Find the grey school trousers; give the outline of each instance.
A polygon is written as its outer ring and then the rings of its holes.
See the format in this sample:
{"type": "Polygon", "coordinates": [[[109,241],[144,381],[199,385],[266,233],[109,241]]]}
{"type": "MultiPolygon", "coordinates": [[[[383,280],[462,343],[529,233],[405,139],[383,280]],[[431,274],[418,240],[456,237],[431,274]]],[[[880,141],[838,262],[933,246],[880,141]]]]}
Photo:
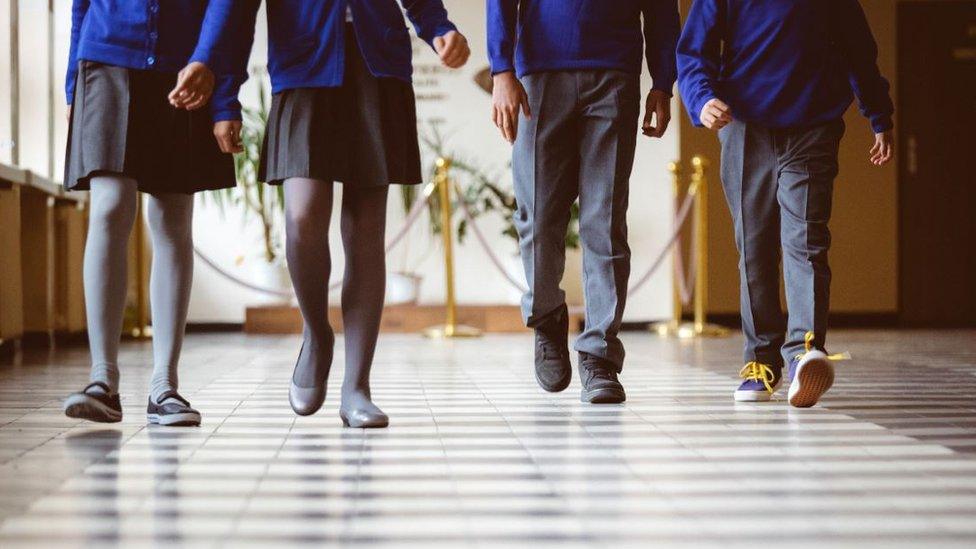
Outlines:
{"type": "Polygon", "coordinates": [[[621,368],[625,352],[618,336],[626,299],[631,253],[627,240],[627,214],[630,177],[634,160],[640,110],[639,76],[620,71],[592,70],[537,73],[521,79],[529,97],[532,118],[521,117],[513,158],[514,183],[518,207],[515,218],[529,288],[521,304],[526,325],[536,327],[566,302],[560,286],[565,264],[565,239],[573,203],[579,198],[585,301],[585,329],[574,344],[576,349],[608,360],[621,368]]]}
{"type": "Polygon", "coordinates": [[[735,120],[719,132],[722,148],[722,182],[733,220],[739,256],[742,324],[745,340],[744,362],[756,361],[779,367],[804,351],[804,336],[810,330],[816,335],[812,346],[822,350],[825,344],[831,275],[828,258],[831,236],[828,227],[832,204],[833,183],[838,171],[838,149],[845,130],[844,121],[838,120],[810,127],[778,129],[735,120]],[[779,272],[781,257],[789,318],[784,318],[780,303],[779,272]]]}

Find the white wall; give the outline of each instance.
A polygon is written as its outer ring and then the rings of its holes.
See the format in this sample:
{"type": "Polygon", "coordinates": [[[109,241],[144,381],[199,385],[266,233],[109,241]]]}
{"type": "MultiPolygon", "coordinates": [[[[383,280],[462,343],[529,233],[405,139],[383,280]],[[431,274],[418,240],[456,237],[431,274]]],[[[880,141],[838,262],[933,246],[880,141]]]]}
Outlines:
{"type": "MultiPolygon", "coordinates": [[[[419,100],[418,111],[422,123],[438,122],[442,132],[451,136],[451,151],[498,173],[506,185],[512,184],[507,169],[511,151],[489,120],[489,96],[474,83],[474,75],[487,66],[483,3],[466,0],[446,0],[451,16],[472,43],[472,61],[464,69],[417,82],[418,96],[440,95],[439,101],[419,100]]],[[[632,182],[630,230],[634,259],[634,279],[641,275],[668,237],[674,207],[666,164],[678,156],[677,123],[663,141],[641,138],[632,182]]],[[[45,2],[21,1],[21,10],[30,21],[30,29],[21,28],[23,54],[38,57],[23,65],[22,90],[24,118],[21,125],[25,141],[22,158],[30,168],[45,174],[48,158],[45,150],[47,117],[46,88],[46,40],[38,40],[44,30],[35,20],[45,2]]],[[[226,269],[242,277],[249,278],[251,258],[258,242],[256,227],[243,224],[235,213],[225,218],[204,202],[199,202],[194,228],[197,246],[226,269]]],[[[191,322],[241,322],[246,305],[263,301],[260,295],[230,284],[208,267],[198,261],[190,313],[191,322]]],[[[463,303],[514,303],[511,289],[472,238],[457,249],[458,298],[463,303]]],[[[421,221],[402,246],[390,256],[388,264],[391,270],[411,269],[424,277],[421,300],[427,303],[442,302],[443,276],[439,242],[431,237],[421,221]]],[[[668,317],[671,297],[670,262],[665,262],[650,283],[629,301],[627,320],[648,320],[668,317]]],[[[64,60],[67,55],[66,33],[69,27],[70,0],[57,0],[56,109],[61,108],[64,60]]],[[[514,243],[500,235],[501,223],[486,218],[481,224],[499,254],[509,257],[515,252],[514,243]]],[[[403,217],[398,188],[391,188],[388,230],[391,234],[400,227],[403,217]]],[[[251,66],[263,64],[266,57],[266,32],[261,21],[251,66]]],[[[335,214],[332,235],[335,277],[341,276],[342,254],[335,214]]],[[[415,64],[421,69],[438,66],[435,55],[425,46],[416,49],[415,64]]],[[[258,84],[251,80],[242,94],[246,104],[253,104],[258,84]]],[[[56,110],[57,143],[64,144],[63,116],[56,110]]],[[[61,149],[55,151],[56,173],[61,173],[61,149]]],[[[0,77],[0,90],[7,89],[5,70],[0,77]]],[[[0,23],[4,7],[9,0],[0,0],[0,23]]],[[[4,104],[0,103],[0,113],[7,113],[4,104]]],[[[0,101],[6,101],[4,91],[0,91],[0,101]]],[[[650,87],[645,74],[644,91],[650,87]]],[[[2,135],[4,121],[0,121],[0,139],[2,135]]],[[[0,43],[0,58],[6,48],[0,43]]]]}

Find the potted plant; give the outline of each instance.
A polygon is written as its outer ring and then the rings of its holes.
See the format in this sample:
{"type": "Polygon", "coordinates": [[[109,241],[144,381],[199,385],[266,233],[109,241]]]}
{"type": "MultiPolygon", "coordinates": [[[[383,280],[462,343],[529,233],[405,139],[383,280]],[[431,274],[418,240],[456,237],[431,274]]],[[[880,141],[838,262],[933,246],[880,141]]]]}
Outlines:
{"type": "Polygon", "coordinates": [[[240,255],[237,260],[238,265],[245,265],[250,274],[249,279],[256,286],[279,292],[287,292],[291,285],[284,254],[283,237],[284,199],[282,186],[265,185],[257,180],[261,157],[261,151],[268,121],[268,104],[267,89],[261,78],[260,69],[256,69],[251,72],[261,84],[258,95],[258,106],[254,108],[243,108],[243,127],[240,135],[244,151],[234,156],[237,187],[212,191],[206,194],[224,216],[229,209],[239,210],[242,214],[241,223],[249,223],[256,219],[260,229],[259,245],[253,253],[240,255]]]}

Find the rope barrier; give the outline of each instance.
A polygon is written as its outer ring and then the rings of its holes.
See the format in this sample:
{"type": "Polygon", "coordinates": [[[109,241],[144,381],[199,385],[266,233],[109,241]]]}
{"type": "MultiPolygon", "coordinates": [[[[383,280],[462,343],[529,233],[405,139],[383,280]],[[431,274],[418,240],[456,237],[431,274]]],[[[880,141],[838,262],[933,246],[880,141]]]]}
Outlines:
{"type": "MultiPolygon", "coordinates": [[[[658,269],[669,252],[679,240],[681,231],[686,223],[694,201],[694,195],[688,192],[675,217],[674,231],[663,248],[649,267],[633,286],[628,289],[628,295],[635,293],[645,284],[649,281],[653,274],[658,269]]],[[[466,201],[460,200],[461,208],[477,240],[488,256],[493,265],[514,288],[523,293],[527,291],[526,287],[512,276],[505,267],[503,262],[495,254],[477,223],[466,201]]],[[[459,196],[462,196],[456,182],[455,186],[459,196]]]]}
{"type": "MultiPolygon", "coordinates": [[[[648,282],[660,267],[669,252],[681,243],[681,232],[688,219],[694,200],[694,193],[687,193],[674,218],[673,231],[663,248],[645,272],[628,290],[628,296],[637,292],[648,282]]],[[[504,263],[493,250],[471,211],[468,202],[462,199],[458,201],[462,211],[478,242],[493,265],[509,284],[518,291],[524,293],[529,289],[509,272],[504,263]]],[[[224,269],[194,245],[194,254],[207,265],[223,277],[243,287],[256,292],[277,297],[290,299],[294,297],[294,290],[282,290],[264,287],[246,280],[224,269]]],[[[427,184],[412,205],[400,230],[386,244],[384,253],[389,254],[406,236],[425,208],[432,194],[438,186],[432,182],[427,184]]],[[[682,275],[677,278],[682,301],[686,304],[691,300],[691,282],[695,275],[697,266],[694,261],[688,273],[684,273],[684,262],[680,253],[675,256],[676,268],[682,275]]],[[[329,290],[333,291],[341,287],[342,283],[341,279],[329,285],[329,290]]],[[[463,196],[460,186],[454,181],[454,186],[458,196],[463,196]]]]}
{"type": "MultiPolygon", "coordinates": [[[[389,239],[385,247],[385,254],[390,253],[403,239],[420,216],[436,187],[435,183],[428,183],[417,197],[408,213],[400,230],[393,238],[389,239]]],[[[207,265],[223,277],[241,286],[256,292],[278,297],[291,299],[295,295],[293,290],[281,290],[263,287],[243,279],[224,269],[195,246],[193,253],[207,265]]],[[[329,290],[333,291],[341,287],[342,283],[341,279],[329,286],[329,290]]]]}
{"type": "Polygon", "coordinates": [[[660,267],[668,253],[679,239],[681,231],[688,218],[692,206],[694,202],[694,195],[688,192],[677,214],[674,229],[666,244],[649,268],[645,272],[643,276],[632,286],[628,290],[628,296],[632,295],[648,282],[656,270],[660,267]]]}
{"type": "Polygon", "coordinates": [[[462,211],[478,241],[495,267],[512,286],[522,293],[526,293],[529,289],[510,274],[504,265],[491,248],[488,243],[470,210],[468,203],[463,198],[463,194],[458,184],[454,182],[456,195],[460,197],[459,201],[462,211]]]}

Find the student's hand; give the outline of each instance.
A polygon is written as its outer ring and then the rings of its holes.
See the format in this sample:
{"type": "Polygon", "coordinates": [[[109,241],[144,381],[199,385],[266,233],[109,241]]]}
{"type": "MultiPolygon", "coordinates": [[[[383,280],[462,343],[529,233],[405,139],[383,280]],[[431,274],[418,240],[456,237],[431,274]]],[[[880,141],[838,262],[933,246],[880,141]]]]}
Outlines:
{"type": "Polygon", "coordinates": [[[170,104],[177,109],[195,110],[207,104],[213,92],[215,84],[215,76],[207,66],[199,62],[192,62],[179,72],[177,84],[168,97],[170,104]]]}
{"type": "Polygon", "coordinates": [[[435,38],[433,42],[434,47],[442,62],[448,68],[456,69],[465,65],[471,53],[466,37],[457,31],[451,31],[443,35],[435,38]]]}
{"type": "Polygon", "coordinates": [[[241,140],[242,121],[233,120],[227,120],[225,121],[219,121],[215,123],[213,132],[221,151],[230,154],[243,152],[243,146],[241,140]]]}
{"type": "Polygon", "coordinates": [[[514,143],[517,137],[520,111],[528,118],[532,117],[527,94],[521,83],[513,72],[504,72],[493,76],[492,119],[494,123],[500,130],[504,138],[510,143],[514,143]]]}
{"type": "Polygon", "coordinates": [[[882,166],[888,163],[892,158],[894,153],[893,136],[891,130],[875,134],[875,142],[870,151],[870,162],[877,166],[882,166]]]}
{"type": "Polygon", "coordinates": [[[69,124],[70,124],[72,113],[72,104],[68,104],[67,107],[66,119],[69,124]]]}
{"type": "Polygon", "coordinates": [[[671,117],[671,97],[666,92],[659,90],[651,90],[647,97],[646,104],[646,109],[642,129],[644,135],[653,138],[661,138],[665,133],[669,125],[671,117]]]}
{"type": "Polygon", "coordinates": [[[732,121],[732,113],[729,106],[717,98],[713,98],[704,105],[700,114],[700,120],[705,127],[712,130],[718,130],[724,127],[732,121]]]}

